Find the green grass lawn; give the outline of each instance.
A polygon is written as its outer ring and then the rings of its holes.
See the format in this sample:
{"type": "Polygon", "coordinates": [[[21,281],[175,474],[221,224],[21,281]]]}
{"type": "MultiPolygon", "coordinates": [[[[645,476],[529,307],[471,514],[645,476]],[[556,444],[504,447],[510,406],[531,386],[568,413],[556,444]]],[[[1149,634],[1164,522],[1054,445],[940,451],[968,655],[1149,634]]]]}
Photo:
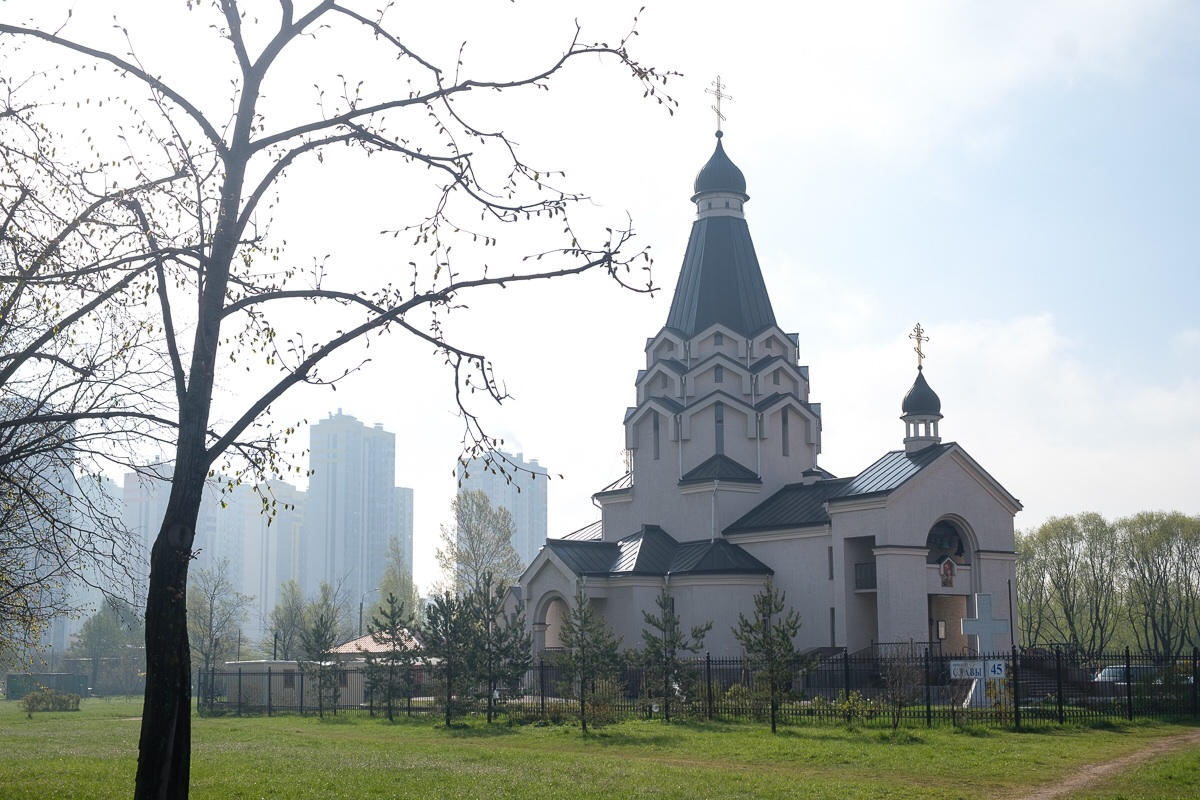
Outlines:
{"type": "MultiPolygon", "coordinates": [[[[447,731],[428,719],[388,722],[358,715],[323,721],[295,716],[268,718],[193,718],[192,798],[201,798],[469,798],[579,798],[583,797],[712,798],[995,798],[1020,797],[1090,764],[1130,753],[1154,739],[1188,730],[1180,726],[1150,725],[1014,733],[997,730],[851,730],[836,726],[786,727],[775,737],[761,724],[624,722],[583,737],[578,727],[488,726],[477,722],[447,731]]],[[[125,798],[131,795],[141,704],[92,699],[84,702],[82,712],[36,714],[28,720],[15,702],[0,702],[0,798],[125,798]]],[[[1200,795],[1200,754],[1194,751],[1164,757],[1072,798],[1191,798],[1200,795]]]]}

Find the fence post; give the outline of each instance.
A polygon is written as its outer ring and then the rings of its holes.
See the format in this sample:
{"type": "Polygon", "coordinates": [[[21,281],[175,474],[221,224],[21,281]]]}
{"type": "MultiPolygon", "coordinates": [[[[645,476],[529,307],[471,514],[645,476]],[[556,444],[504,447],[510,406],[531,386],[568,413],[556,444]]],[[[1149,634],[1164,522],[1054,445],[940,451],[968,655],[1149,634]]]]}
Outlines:
{"type": "Polygon", "coordinates": [[[304,695],[305,683],[305,673],[301,667],[298,674],[299,682],[300,713],[305,717],[305,699],[304,695]]]}
{"type": "Polygon", "coordinates": [[[1014,724],[1016,729],[1019,730],[1021,726],[1020,695],[1020,680],[1019,655],[1017,645],[1012,645],[1012,662],[1011,660],[1014,724]]]}
{"type": "Polygon", "coordinates": [[[929,647],[925,647],[924,652],[925,694],[925,706],[927,729],[932,727],[932,700],[931,695],[932,689],[931,685],[930,664],[931,657],[929,647]]]}
{"type": "Polygon", "coordinates": [[[1065,724],[1065,718],[1063,692],[1063,682],[1061,656],[1061,648],[1055,648],[1056,684],[1056,694],[1058,721],[1060,725],[1065,724]]]}
{"type": "Polygon", "coordinates": [[[1133,720],[1133,703],[1132,682],[1131,659],[1130,650],[1128,646],[1125,647],[1125,676],[1126,682],[1127,720],[1133,720]]]}
{"type": "Polygon", "coordinates": [[[242,669],[239,665],[238,671],[237,692],[237,714],[240,718],[242,714],[242,669]]]}
{"type": "Polygon", "coordinates": [[[544,658],[539,658],[539,683],[540,705],[540,712],[542,720],[545,721],[546,717],[546,683],[545,674],[546,666],[544,658]]]}
{"type": "MultiPolygon", "coordinates": [[[[711,721],[713,718],[713,693],[712,670],[712,661],[710,652],[706,650],[706,672],[707,694],[707,719],[711,721]]],[[[1193,700],[1193,709],[1195,706],[1195,700],[1193,700]]]]}
{"type": "Polygon", "coordinates": [[[215,663],[210,669],[210,686],[209,705],[210,713],[215,707],[216,696],[215,687],[215,663]]]}
{"type": "Polygon", "coordinates": [[[272,716],[272,676],[271,667],[268,665],[267,672],[267,703],[268,717],[272,716]]]}
{"type": "Polygon", "coordinates": [[[1200,649],[1194,646],[1192,656],[1192,714],[1193,718],[1200,717],[1200,706],[1198,706],[1198,690],[1200,690],[1200,656],[1200,649]]]}
{"type": "Polygon", "coordinates": [[[846,702],[847,714],[847,719],[849,719],[850,709],[850,705],[849,701],[850,695],[850,683],[851,679],[849,655],[848,646],[844,651],[843,671],[844,683],[844,693],[846,702]]]}

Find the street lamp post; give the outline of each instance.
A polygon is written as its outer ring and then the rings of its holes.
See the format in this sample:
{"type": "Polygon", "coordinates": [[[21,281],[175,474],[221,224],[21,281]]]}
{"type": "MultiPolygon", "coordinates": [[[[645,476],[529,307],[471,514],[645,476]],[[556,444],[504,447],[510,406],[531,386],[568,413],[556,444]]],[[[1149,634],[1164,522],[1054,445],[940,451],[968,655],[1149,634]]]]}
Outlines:
{"type": "Polygon", "coordinates": [[[360,598],[359,613],[359,617],[358,634],[360,638],[363,634],[363,613],[365,597],[372,592],[378,591],[380,587],[374,587],[363,592],[360,598]]]}

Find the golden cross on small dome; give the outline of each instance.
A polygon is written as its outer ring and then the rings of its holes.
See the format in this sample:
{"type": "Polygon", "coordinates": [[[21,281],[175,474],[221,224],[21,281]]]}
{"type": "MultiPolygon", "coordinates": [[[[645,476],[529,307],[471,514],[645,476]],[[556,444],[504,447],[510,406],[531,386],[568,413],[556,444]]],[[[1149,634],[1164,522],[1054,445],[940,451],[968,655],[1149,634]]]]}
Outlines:
{"type": "Polygon", "coordinates": [[[722,99],[732,100],[732,96],[724,93],[725,85],[721,82],[721,78],[718,74],[717,79],[710,83],[714,88],[706,89],[705,92],[716,96],[716,104],[710,107],[716,114],[718,119],[717,130],[721,131],[721,122],[725,121],[725,117],[721,111],[721,103],[722,99]]]}
{"type": "Polygon", "coordinates": [[[923,335],[924,330],[918,322],[913,329],[913,333],[909,334],[908,338],[916,340],[917,344],[914,350],[918,356],[918,368],[922,368],[922,362],[925,355],[922,348],[922,343],[929,341],[929,337],[923,335]]]}

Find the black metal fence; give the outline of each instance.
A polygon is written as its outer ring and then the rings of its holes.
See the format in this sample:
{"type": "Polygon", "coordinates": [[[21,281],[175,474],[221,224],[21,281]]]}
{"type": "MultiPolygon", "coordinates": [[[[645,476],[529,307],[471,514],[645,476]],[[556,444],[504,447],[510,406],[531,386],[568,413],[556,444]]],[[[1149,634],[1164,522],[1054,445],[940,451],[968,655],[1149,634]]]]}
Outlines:
{"type": "MultiPolygon", "coordinates": [[[[796,657],[790,665],[791,683],[783,688],[777,718],[794,724],[839,722],[878,726],[931,726],[935,724],[978,724],[1023,727],[1107,719],[1162,718],[1200,718],[1200,652],[1171,656],[1129,653],[1088,655],[1039,650],[983,655],[943,655],[918,645],[887,645],[862,653],[796,657]]],[[[621,674],[588,686],[589,716],[613,720],[625,718],[768,719],[771,693],[766,676],[744,659],[705,657],[686,662],[679,673],[664,681],[662,668],[644,665],[626,666],[621,674]]],[[[317,672],[278,668],[199,671],[195,685],[200,713],[275,714],[380,713],[359,665],[342,665],[317,672]]],[[[492,693],[491,705],[498,714],[523,720],[566,720],[578,715],[578,686],[565,679],[563,670],[543,659],[522,680],[492,693]]],[[[442,716],[445,692],[433,675],[419,670],[411,695],[393,702],[394,714],[442,716]]],[[[489,705],[486,689],[476,688],[456,695],[456,713],[484,713],[489,705]]]]}

